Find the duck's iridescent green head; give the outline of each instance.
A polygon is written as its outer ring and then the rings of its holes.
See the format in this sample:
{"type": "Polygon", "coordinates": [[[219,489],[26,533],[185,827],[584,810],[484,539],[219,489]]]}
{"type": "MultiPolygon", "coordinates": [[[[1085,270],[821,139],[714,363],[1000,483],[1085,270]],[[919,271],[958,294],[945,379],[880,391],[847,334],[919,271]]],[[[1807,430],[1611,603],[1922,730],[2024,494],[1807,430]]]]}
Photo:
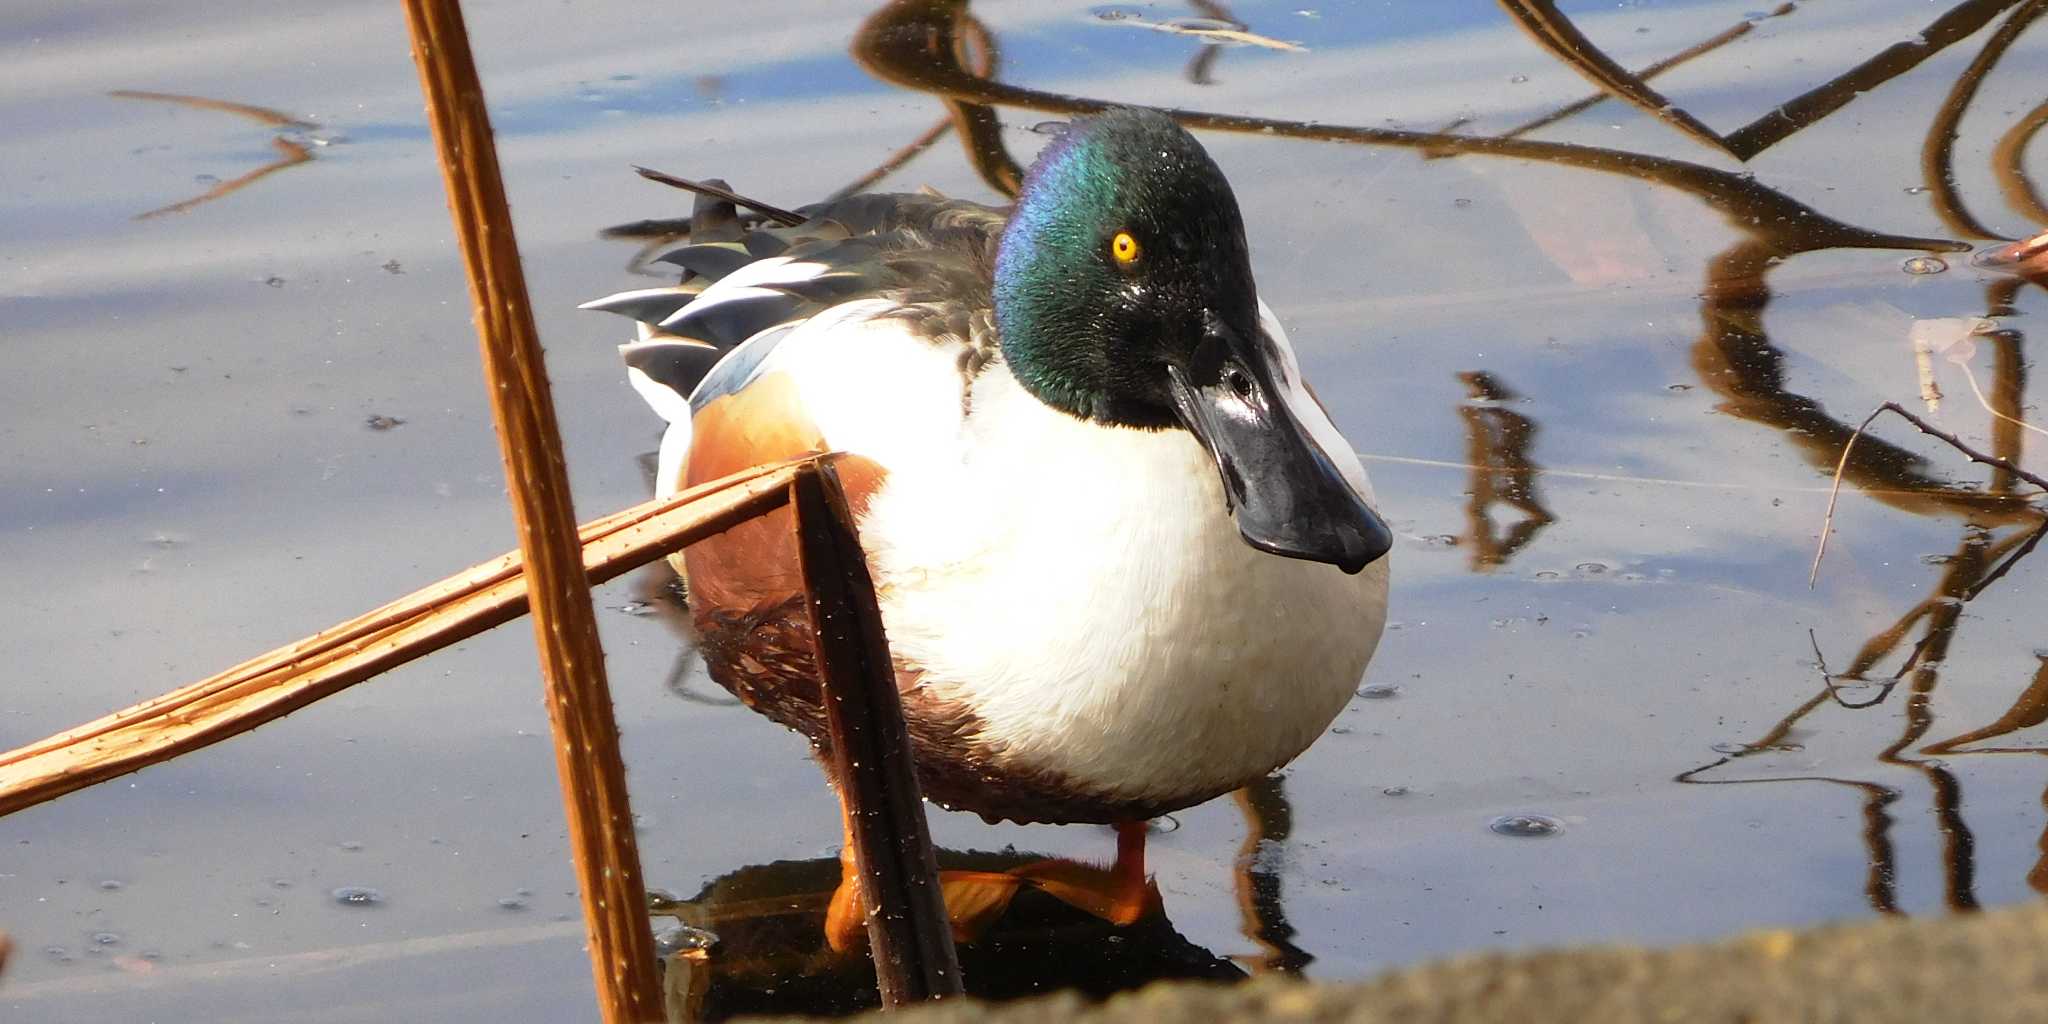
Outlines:
{"type": "Polygon", "coordinates": [[[1307,424],[1328,421],[1290,374],[1290,361],[1263,327],[1241,216],[1227,179],[1199,143],[1169,118],[1157,112],[1125,109],[1075,121],[1035,160],[999,245],[994,276],[995,316],[1005,360],[1024,387],[1048,406],[1104,425],[1144,429],[1188,429],[1214,456],[1240,532],[1250,544],[1275,553],[1334,564],[1352,573],[1385,554],[1392,534],[1318,444],[1307,424]]]}

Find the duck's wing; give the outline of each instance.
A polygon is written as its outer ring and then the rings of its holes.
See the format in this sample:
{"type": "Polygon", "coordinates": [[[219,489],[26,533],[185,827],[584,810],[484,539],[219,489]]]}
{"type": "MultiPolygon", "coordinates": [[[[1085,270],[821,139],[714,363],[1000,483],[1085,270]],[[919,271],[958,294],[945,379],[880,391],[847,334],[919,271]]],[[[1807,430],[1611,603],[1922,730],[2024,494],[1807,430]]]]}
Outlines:
{"type": "MultiPolygon", "coordinates": [[[[748,429],[757,435],[768,422],[796,421],[824,447],[860,452],[886,465],[956,431],[971,378],[996,353],[990,284],[994,245],[1005,216],[1002,210],[928,194],[865,194],[800,209],[801,224],[743,223],[729,198],[699,195],[690,240],[656,259],[681,270],[677,285],[623,292],[584,304],[635,319],[639,337],[620,348],[633,386],[672,426],[661,447],[660,491],[680,487],[694,419],[722,402],[727,407],[772,373],[789,379],[744,403],[752,408],[776,394],[777,409],[751,408],[748,429]]],[[[775,453],[746,453],[764,460],[775,453]]]]}
{"type": "Polygon", "coordinates": [[[581,306],[625,315],[639,323],[639,338],[620,349],[644,396],[652,384],[673,397],[648,395],[650,404],[672,421],[689,404],[699,406],[741,385],[775,345],[754,345],[841,304],[884,301],[940,344],[963,342],[975,348],[992,348],[990,276],[994,240],[1005,218],[1002,210],[928,194],[863,194],[797,211],[808,219],[799,225],[743,225],[732,202],[712,195],[699,195],[688,242],[654,259],[680,269],[677,285],[622,291],[581,306]]]}

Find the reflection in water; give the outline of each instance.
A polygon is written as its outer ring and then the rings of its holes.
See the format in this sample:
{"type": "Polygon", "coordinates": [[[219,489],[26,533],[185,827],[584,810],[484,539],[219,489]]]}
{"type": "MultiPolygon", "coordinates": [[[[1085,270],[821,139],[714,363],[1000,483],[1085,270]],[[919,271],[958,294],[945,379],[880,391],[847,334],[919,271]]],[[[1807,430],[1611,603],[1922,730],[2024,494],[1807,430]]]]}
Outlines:
{"type": "MultiPolygon", "coordinates": [[[[1929,127],[1922,154],[1924,180],[1937,212],[1950,230],[1979,239],[1999,237],[1970,214],[1963,203],[1953,169],[1953,150],[1961,122],[1980,85],[2011,46],[2048,6],[2039,0],[2029,0],[1993,32],[1978,55],[1954,82],[1948,95],[1929,127]]],[[[2011,168],[2018,170],[2020,153],[2013,152],[2011,168]]]]}
{"type": "Polygon", "coordinates": [[[1540,468],[1529,455],[1536,431],[1534,421],[1505,405],[1520,397],[1488,372],[1472,371],[1458,374],[1469,390],[1471,401],[1457,408],[1467,430],[1467,462],[1472,468],[1468,488],[1466,540],[1472,545],[1471,569],[1484,573],[1502,565],[1556,519],[1537,494],[1536,477],[1540,468]],[[1499,502],[1523,514],[1500,535],[1490,511],[1499,502]]]}
{"type": "Polygon", "coordinates": [[[1709,127],[1647,85],[1645,75],[1631,73],[1593,44],[1551,0],[1499,0],[1501,6],[1532,40],[1605,91],[1666,122],[1683,133],[1710,146],[1727,150],[1724,140],[1709,127]]]}
{"type": "Polygon", "coordinates": [[[1262,948],[1260,956],[1240,959],[1255,973],[1297,974],[1313,961],[1315,957],[1294,943],[1295,929],[1288,923],[1282,900],[1282,851],[1293,830],[1293,809],[1284,792],[1282,776],[1274,775],[1233,795],[1246,817],[1248,828],[1235,867],[1241,932],[1262,948]]]}
{"type": "Polygon", "coordinates": [[[318,128],[314,123],[265,107],[188,95],[132,90],[114,90],[108,95],[121,98],[157,101],[199,109],[220,111],[243,117],[286,132],[271,139],[270,146],[278,155],[273,161],[230,180],[220,182],[199,195],[138,214],[133,219],[142,220],[184,212],[204,203],[226,196],[274,173],[313,160],[308,144],[324,144],[322,139],[294,137],[318,128]]]}
{"type": "MultiPolygon", "coordinates": [[[[1954,910],[1975,909],[1975,838],[1966,820],[1960,779],[1938,756],[2009,751],[1968,746],[2048,719],[2048,678],[2039,673],[2006,713],[1991,725],[1907,751],[1927,738],[1937,721],[1935,699],[1942,668],[1965,618],[1964,609],[2033,552],[2048,529],[2048,515],[2035,502],[2041,495],[2017,493],[2024,482],[2008,469],[1993,466],[1982,491],[1949,486],[1938,496],[1927,491],[1899,458],[1863,465],[1859,485],[1873,495],[1921,514],[1963,516],[1962,537],[1955,552],[1936,561],[1943,568],[1931,594],[1861,644],[1844,672],[1831,673],[1815,642],[1824,687],[1742,751],[1677,776],[1680,782],[1714,784],[1822,781],[1859,790],[1864,800],[1864,840],[1870,867],[1866,893],[1873,910],[1897,912],[1890,807],[1901,793],[1871,780],[1803,775],[1717,780],[1715,770],[1743,758],[1783,749],[1804,719],[1831,705],[1852,713],[1880,706],[1902,682],[1907,692],[1902,731],[1872,755],[1879,764],[1905,768],[1924,777],[1931,795],[1933,818],[1941,837],[1944,902],[1954,910]],[[1918,633],[1895,672],[1882,676],[1878,667],[1918,633]],[[1842,694],[1852,687],[1876,688],[1868,699],[1848,700],[1842,694]],[[1998,500],[1996,504],[1965,500],[1969,496],[1998,500]]],[[[1993,382],[1987,397],[1991,412],[1992,455],[2016,465],[2023,446],[2022,421],[2026,374],[2022,332],[2007,329],[1988,336],[1994,347],[1993,382]]],[[[2002,279],[1987,287],[1985,316],[2010,316],[2021,279],[2002,279]]],[[[1761,407],[1804,409],[1804,400],[1780,392],[1761,407]]],[[[2027,875],[2029,884],[2040,890],[2046,858],[2027,875]]],[[[2041,849],[2048,852],[2048,832],[2044,832],[2041,849]]]]}
{"type": "MultiPolygon", "coordinates": [[[[773,863],[740,869],[717,879],[688,900],[655,903],[656,932],[664,934],[664,918],[714,936],[707,949],[690,949],[666,956],[664,984],[673,1019],[720,1019],[743,1014],[841,1014],[876,1006],[873,969],[865,954],[838,954],[823,943],[825,912],[841,876],[837,857],[773,863]]],[[[1182,936],[1164,914],[1155,914],[1120,929],[1037,890],[1025,890],[981,936],[958,947],[969,994],[999,1000],[1066,988],[1101,997],[1152,981],[1179,978],[1234,982],[1247,976],[1238,966],[1182,936]]],[[[1015,870],[1044,859],[1036,854],[938,851],[941,869],[998,872],[1015,870]]]]}
{"type": "Polygon", "coordinates": [[[1214,66],[1227,46],[1253,46],[1290,52],[1301,52],[1304,48],[1299,45],[1253,32],[1223,5],[1215,0],[1189,0],[1201,16],[1154,21],[1124,9],[1101,10],[1097,15],[1107,24],[1141,28],[1189,37],[1201,41],[1202,45],[1183,73],[1191,85],[1206,86],[1215,84],[1213,76],[1214,66]]]}
{"type": "MultiPolygon", "coordinates": [[[[1718,49],[1746,35],[1763,21],[1788,15],[1796,11],[1796,4],[1787,2],[1768,12],[1752,16],[1711,37],[1668,57],[1655,61],[1632,75],[1638,81],[1647,82],[1665,72],[1718,49]]],[[[1502,137],[1515,138],[1570,118],[1596,105],[1608,97],[1608,93],[1600,91],[1502,133],[1502,137]]]]}
{"type": "MultiPolygon", "coordinates": [[[[1790,391],[1785,384],[1785,353],[1771,341],[1764,327],[1764,312],[1771,297],[1766,275],[1783,260],[1783,253],[1766,241],[1744,240],[1710,260],[1700,306],[1704,332],[1694,346],[1691,359],[1704,385],[1725,399],[1718,409],[1730,415],[1779,429],[1816,469],[1832,472],[1856,428],[1830,415],[1816,400],[1790,391]]],[[[1987,491],[1951,484],[1926,472],[1924,459],[1903,447],[1866,435],[1857,441],[1843,470],[1843,480],[1884,503],[1916,514],[1982,516],[1993,522],[2011,522],[2029,518],[2027,501],[2004,490],[1987,491]]]]}
{"type": "MultiPolygon", "coordinates": [[[[968,993],[985,998],[1009,998],[1065,988],[1100,997],[1169,978],[1238,981],[1253,973],[1297,973],[1315,958],[1294,943],[1282,902],[1281,849],[1292,828],[1292,813],[1278,777],[1271,777],[1236,794],[1250,826],[1236,868],[1242,934],[1262,951],[1231,961],[1180,935],[1163,909],[1121,928],[1034,888],[1024,887],[995,920],[958,947],[968,993]]],[[[876,1005],[872,967],[864,953],[837,954],[824,942],[825,914],[842,877],[840,861],[830,857],[801,861],[783,861],[733,870],[688,899],[651,898],[656,934],[663,939],[666,997],[671,1020],[721,1019],[740,1014],[841,1014],[876,1005]]],[[[942,871],[1043,872],[1047,859],[1040,854],[937,851],[942,871]]]]}

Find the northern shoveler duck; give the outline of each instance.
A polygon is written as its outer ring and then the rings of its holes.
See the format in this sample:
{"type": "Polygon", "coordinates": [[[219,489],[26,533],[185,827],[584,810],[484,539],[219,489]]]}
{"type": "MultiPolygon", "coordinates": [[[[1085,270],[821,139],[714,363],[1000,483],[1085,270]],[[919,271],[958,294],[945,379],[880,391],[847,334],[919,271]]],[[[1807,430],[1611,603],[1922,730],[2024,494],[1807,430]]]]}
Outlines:
{"type": "MultiPolygon", "coordinates": [[[[670,425],[660,447],[657,490],[665,494],[754,465],[819,450],[847,452],[839,464],[874,578],[925,794],[996,821],[1117,824],[1119,860],[1097,879],[1040,877],[1043,888],[1123,922],[1149,905],[1142,856],[1146,820],[1242,787],[1303,753],[1350,699],[1383,632],[1391,539],[1359,460],[1304,381],[1282,326],[1258,297],[1239,209],[1223,173],[1193,137],[1161,113],[1120,109],[1070,123],[1038,156],[1009,210],[926,194],[862,194],[789,212],[743,200],[756,214],[742,221],[721,182],[701,187],[688,244],[660,258],[685,269],[680,286],[622,292],[586,305],[639,320],[639,339],[622,347],[631,383],[670,425]]],[[[709,674],[748,706],[824,745],[827,741],[787,510],[690,547],[678,560],[709,674]]],[[[828,929],[839,946],[861,941],[854,886],[843,886],[828,929]]],[[[946,878],[948,905],[987,904],[996,879],[946,878]]]]}

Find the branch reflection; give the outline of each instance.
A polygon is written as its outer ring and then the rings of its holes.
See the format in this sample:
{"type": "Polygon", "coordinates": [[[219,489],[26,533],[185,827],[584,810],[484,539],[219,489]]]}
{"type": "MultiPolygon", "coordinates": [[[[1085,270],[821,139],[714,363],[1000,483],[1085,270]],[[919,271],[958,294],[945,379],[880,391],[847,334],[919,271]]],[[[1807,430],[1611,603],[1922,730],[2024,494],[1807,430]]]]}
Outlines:
{"type": "Polygon", "coordinates": [[[270,146],[277,155],[271,162],[231,179],[220,182],[198,195],[137,214],[132,219],[140,221],[185,212],[200,205],[229,195],[275,173],[313,160],[313,155],[307,145],[292,134],[317,129],[316,124],[270,108],[235,102],[188,95],[136,90],[113,90],[108,95],[121,98],[162,102],[195,109],[219,111],[248,119],[287,132],[270,139],[270,146]]]}
{"type": "Polygon", "coordinates": [[[1466,462],[1472,467],[1466,507],[1467,528],[1464,538],[1471,545],[1471,569],[1485,573],[1503,565],[1556,519],[1537,494],[1537,476],[1541,468],[1529,455],[1538,428],[1528,417],[1506,405],[1521,397],[1484,370],[1459,373],[1458,377],[1468,388],[1471,400],[1457,408],[1467,431],[1466,462]],[[1500,532],[1490,512],[1495,504],[1504,504],[1522,516],[1500,532]]]}

